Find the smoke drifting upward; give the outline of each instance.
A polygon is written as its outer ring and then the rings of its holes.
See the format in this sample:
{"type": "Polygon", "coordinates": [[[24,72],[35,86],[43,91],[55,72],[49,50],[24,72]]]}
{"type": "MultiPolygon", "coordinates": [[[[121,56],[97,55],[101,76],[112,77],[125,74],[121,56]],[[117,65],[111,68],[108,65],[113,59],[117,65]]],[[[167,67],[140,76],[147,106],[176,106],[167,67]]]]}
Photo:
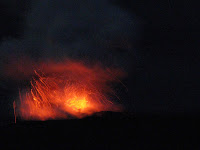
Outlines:
{"type": "MultiPolygon", "coordinates": [[[[1,72],[0,75],[2,80],[0,81],[4,88],[10,90],[11,86],[18,91],[19,84],[19,80],[23,82],[26,80],[30,81],[34,73],[35,68],[40,68],[42,63],[47,65],[46,68],[58,67],[55,62],[65,62],[66,58],[74,60],[84,60],[89,66],[95,62],[99,62],[104,66],[110,67],[121,68],[127,72],[132,68],[133,60],[132,50],[133,46],[132,44],[138,36],[138,20],[134,15],[130,14],[119,7],[114,5],[110,1],[104,0],[84,0],[86,1],[78,0],[61,0],[57,1],[49,0],[45,0],[41,1],[37,0],[32,0],[30,8],[25,16],[25,26],[21,27],[24,29],[23,34],[19,39],[5,39],[1,42],[0,49],[0,54],[1,58],[0,65],[1,72]]],[[[45,75],[48,74],[49,70],[45,70],[45,75]]]]}
{"type": "Polygon", "coordinates": [[[138,22],[134,16],[132,16],[118,7],[105,0],[100,1],[96,0],[91,1],[89,0],[84,1],[62,0],[59,1],[46,0],[42,1],[32,1],[32,6],[27,15],[26,26],[24,29],[24,34],[20,40],[14,40],[4,41],[1,45],[1,56],[7,56],[1,58],[7,59],[11,53],[17,57],[25,54],[27,56],[31,57],[36,60],[40,59],[44,60],[46,58],[57,59],[59,60],[66,57],[71,58],[83,58],[95,60],[96,59],[107,64],[114,64],[120,66],[127,67],[131,61],[127,62],[127,57],[130,58],[129,50],[132,42],[137,36],[138,22]],[[118,54],[117,49],[121,49],[124,53],[118,54]]]}

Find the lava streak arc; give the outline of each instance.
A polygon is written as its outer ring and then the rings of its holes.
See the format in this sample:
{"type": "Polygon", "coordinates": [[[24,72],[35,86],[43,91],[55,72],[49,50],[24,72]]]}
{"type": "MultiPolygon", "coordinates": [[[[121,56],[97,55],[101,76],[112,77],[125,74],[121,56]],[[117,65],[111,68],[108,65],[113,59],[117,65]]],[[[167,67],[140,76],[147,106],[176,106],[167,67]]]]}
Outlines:
{"type": "Polygon", "coordinates": [[[15,115],[20,117],[21,119],[30,120],[37,120],[60,119],[72,117],[81,118],[92,114],[96,112],[103,111],[120,111],[121,107],[113,101],[115,95],[116,95],[112,87],[112,83],[118,81],[117,78],[122,77],[123,73],[117,69],[111,69],[105,68],[99,65],[87,66],[83,62],[70,61],[66,61],[62,63],[43,63],[38,65],[34,72],[33,77],[31,81],[30,87],[20,92],[19,100],[14,103],[15,104],[14,108],[16,108],[15,115]]]}

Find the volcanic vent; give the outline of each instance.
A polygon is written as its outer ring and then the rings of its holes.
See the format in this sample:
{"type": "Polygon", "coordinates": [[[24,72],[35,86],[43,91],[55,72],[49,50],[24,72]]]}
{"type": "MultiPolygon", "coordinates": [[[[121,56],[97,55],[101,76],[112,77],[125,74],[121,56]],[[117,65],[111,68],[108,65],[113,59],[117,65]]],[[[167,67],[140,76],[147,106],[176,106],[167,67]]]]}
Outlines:
{"type": "MultiPolygon", "coordinates": [[[[14,101],[15,117],[19,117],[24,120],[38,120],[65,119],[73,117],[74,118],[82,118],[97,112],[104,111],[121,111],[122,108],[116,100],[114,101],[117,97],[113,89],[114,83],[119,82],[119,78],[123,77],[124,73],[118,69],[105,68],[101,65],[97,64],[93,65],[88,65],[84,62],[72,60],[68,60],[61,63],[52,62],[44,63],[38,63],[34,65],[32,74],[32,78],[30,82],[30,87],[24,90],[19,92],[19,100],[14,101]]],[[[21,69],[25,71],[27,69],[22,67],[21,69]]]]}

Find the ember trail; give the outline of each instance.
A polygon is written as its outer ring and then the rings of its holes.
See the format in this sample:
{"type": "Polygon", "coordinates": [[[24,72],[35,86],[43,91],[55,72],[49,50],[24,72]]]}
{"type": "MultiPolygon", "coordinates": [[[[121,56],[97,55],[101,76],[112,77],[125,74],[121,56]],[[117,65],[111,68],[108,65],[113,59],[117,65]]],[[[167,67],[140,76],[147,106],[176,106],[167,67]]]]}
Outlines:
{"type": "Polygon", "coordinates": [[[72,116],[78,118],[82,118],[86,116],[90,115],[96,112],[105,111],[120,111],[121,108],[111,99],[110,95],[116,95],[113,89],[111,88],[109,83],[118,82],[117,78],[123,76],[122,72],[116,69],[106,69],[98,65],[91,66],[87,67],[84,63],[72,61],[67,61],[63,63],[44,63],[39,65],[37,70],[34,70],[34,76],[31,82],[31,87],[24,92],[19,94],[19,100],[14,103],[15,112],[15,116],[19,116],[21,119],[28,120],[38,120],[61,119],[66,119],[72,116]]]}

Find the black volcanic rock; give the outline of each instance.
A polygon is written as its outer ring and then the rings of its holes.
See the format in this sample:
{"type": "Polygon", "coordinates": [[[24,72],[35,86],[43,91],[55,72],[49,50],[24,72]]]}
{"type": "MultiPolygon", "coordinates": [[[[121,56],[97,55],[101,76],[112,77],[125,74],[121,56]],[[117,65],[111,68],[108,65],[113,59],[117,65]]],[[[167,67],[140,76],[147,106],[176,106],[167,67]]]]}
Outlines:
{"type": "Polygon", "coordinates": [[[134,119],[127,119],[126,114],[122,113],[114,112],[100,112],[90,116],[82,119],[60,120],[38,121],[18,121],[17,124],[11,124],[0,128],[2,137],[5,137],[1,141],[4,146],[9,148],[16,149],[40,149],[38,148],[47,149],[95,149],[121,149],[127,145],[131,150],[135,144],[135,130],[134,119]]]}
{"type": "Polygon", "coordinates": [[[116,112],[100,112],[82,119],[60,120],[38,121],[18,121],[17,124],[12,124],[1,126],[0,131],[1,135],[0,146],[5,147],[4,149],[50,149],[83,149],[102,150],[106,149],[121,150],[139,150],[156,149],[161,150],[195,149],[199,149],[200,144],[198,139],[199,119],[183,116],[147,116],[133,117],[132,113],[116,112]]]}
{"type": "Polygon", "coordinates": [[[105,111],[101,111],[103,112],[99,112],[95,113],[91,116],[86,117],[85,119],[95,119],[110,120],[121,120],[119,119],[126,120],[133,120],[135,117],[133,113],[127,112],[119,112],[105,111]]]}

